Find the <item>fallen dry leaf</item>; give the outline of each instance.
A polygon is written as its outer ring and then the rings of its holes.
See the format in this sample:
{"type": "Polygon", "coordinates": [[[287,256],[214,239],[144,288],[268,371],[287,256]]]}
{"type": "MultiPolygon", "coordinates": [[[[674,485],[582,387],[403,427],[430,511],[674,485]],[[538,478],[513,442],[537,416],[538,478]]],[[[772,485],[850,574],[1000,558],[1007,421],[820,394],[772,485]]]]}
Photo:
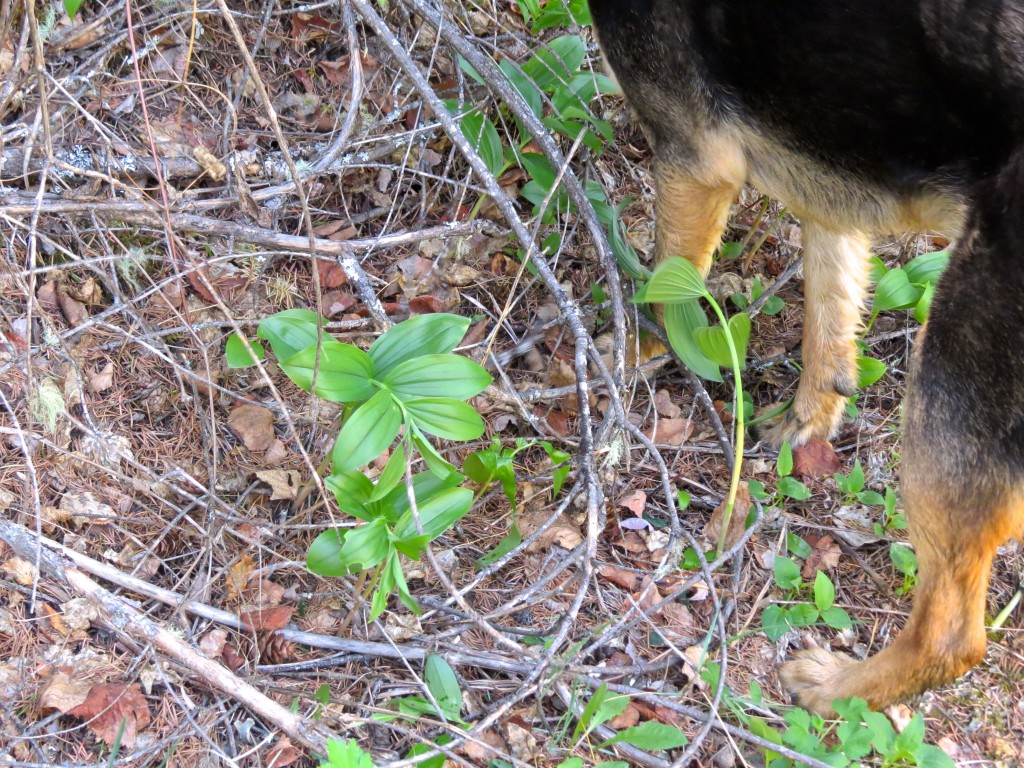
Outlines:
{"type": "Polygon", "coordinates": [[[618,498],[617,503],[618,505],[627,509],[638,517],[642,517],[646,505],[647,495],[642,491],[636,490],[624,494],[618,498]]]}
{"type": "Polygon", "coordinates": [[[238,563],[230,567],[227,577],[227,602],[233,602],[240,599],[242,592],[246,587],[251,576],[255,568],[255,564],[248,554],[243,554],[238,563]]]}
{"type": "Polygon", "coordinates": [[[660,416],[669,419],[677,419],[681,414],[681,408],[672,401],[670,393],[667,390],[663,389],[656,392],[654,400],[655,409],[660,416]]]}
{"type": "Polygon", "coordinates": [[[301,485],[302,476],[300,472],[293,470],[270,469],[256,472],[256,477],[269,485],[272,491],[271,500],[294,500],[301,485]]]}
{"type": "Polygon", "coordinates": [[[114,509],[106,503],[102,502],[90,491],[79,493],[68,492],[64,494],[60,503],[60,508],[64,514],[70,514],[72,523],[77,528],[90,524],[104,525],[119,517],[114,509]]]}
{"type": "Polygon", "coordinates": [[[34,565],[29,561],[20,557],[15,556],[6,561],[1,567],[15,582],[22,586],[31,586],[37,577],[38,573],[34,565]]]}
{"type": "Polygon", "coordinates": [[[85,702],[91,689],[95,686],[95,681],[63,670],[58,670],[51,675],[39,697],[39,706],[45,711],[54,709],[66,714],[71,710],[85,702]]]}
{"type": "Polygon", "coordinates": [[[62,604],[62,612],[61,617],[65,625],[72,631],[83,631],[88,629],[99,616],[99,612],[95,605],[85,598],[74,598],[62,604]]]}
{"type": "Polygon", "coordinates": [[[293,746],[288,738],[282,738],[268,753],[266,759],[266,764],[267,768],[283,768],[296,762],[301,758],[301,753],[293,746]]]}
{"type": "Polygon", "coordinates": [[[266,608],[258,608],[243,612],[240,616],[243,624],[249,629],[256,631],[275,631],[286,626],[290,620],[295,610],[295,606],[278,606],[266,608]]]}
{"type": "Polygon", "coordinates": [[[87,372],[89,392],[95,395],[103,392],[112,387],[114,375],[114,369],[113,362],[109,361],[103,369],[97,372],[87,372]]]}
{"type": "Polygon", "coordinates": [[[830,477],[840,470],[841,463],[831,443],[820,439],[814,439],[805,444],[793,449],[793,475],[806,480],[811,480],[830,477]]]}
{"type": "Polygon", "coordinates": [[[826,571],[832,570],[838,565],[842,552],[839,546],[830,535],[824,535],[819,538],[809,534],[805,536],[805,540],[813,547],[813,551],[806,559],[802,571],[803,577],[808,579],[813,578],[817,570],[826,571]]]}
{"type": "Polygon", "coordinates": [[[229,417],[228,424],[231,429],[249,450],[256,451],[263,451],[268,449],[273,443],[276,437],[273,425],[273,414],[268,408],[251,404],[244,404],[235,408],[229,417]]]}
{"type": "Polygon", "coordinates": [[[644,433],[653,442],[658,445],[679,446],[691,436],[695,427],[693,420],[680,418],[661,418],[644,433]]]}
{"type": "MultiPolygon", "coordinates": [[[[556,519],[553,524],[542,533],[529,547],[528,551],[536,551],[544,549],[556,544],[566,550],[572,550],[582,542],[583,538],[577,525],[563,515],[556,519]]],[[[524,538],[528,537],[546,523],[552,512],[545,508],[537,508],[521,516],[519,520],[519,527],[524,538]]]]}
{"type": "MultiPolygon", "coordinates": [[[[742,536],[746,529],[746,521],[751,504],[748,484],[743,480],[739,484],[725,544],[726,549],[732,547],[742,536]]],[[[721,534],[721,530],[727,504],[727,499],[723,499],[722,503],[715,509],[710,520],[703,531],[705,536],[711,543],[718,544],[721,534]]]]}
{"type": "Polygon", "coordinates": [[[211,659],[216,659],[220,657],[224,648],[227,638],[227,633],[224,629],[217,628],[209,631],[199,640],[199,648],[205,655],[211,659]]]}
{"type": "Polygon", "coordinates": [[[603,578],[610,582],[622,587],[630,592],[634,592],[639,588],[640,578],[636,572],[615,566],[611,565],[602,565],[597,570],[598,574],[603,578]]]}
{"type": "Polygon", "coordinates": [[[617,731],[637,725],[640,719],[640,710],[631,703],[618,715],[611,719],[607,725],[617,731]]]}
{"type": "Polygon", "coordinates": [[[134,748],[138,732],[146,728],[151,721],[151,715],[146,700],[137,684],[110,683],[97,685],[92,688],[84,702],[68,710],[66,714],[82,719],[92,732],[108,745],[114,744],[124,722],[124,729],[121,735],[121,748],[129,750],[134,748]]]}

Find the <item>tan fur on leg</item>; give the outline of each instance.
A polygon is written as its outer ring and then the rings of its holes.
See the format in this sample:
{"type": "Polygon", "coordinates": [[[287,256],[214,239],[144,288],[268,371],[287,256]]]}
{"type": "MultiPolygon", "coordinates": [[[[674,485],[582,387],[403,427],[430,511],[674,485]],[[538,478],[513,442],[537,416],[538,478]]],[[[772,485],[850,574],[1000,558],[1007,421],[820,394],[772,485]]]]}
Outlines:
{"type": "Polygon", "coordinates": [[[774,425],[764,431],[765,440],[777,445],[788,439],[794,446],[816,438],[829,439],[841,421],[846,400],[855,393],[858,380],[855,339],[861,328],[863,307],[869,278],[869,239],[861,233],[832,231],[808,219],[803,224],[805,292],[805,304],[802,355],[804,369],[793,405],[774,425]]]}
{"type": "Polygon", "coordinates": [[[904,489],[912,536],[919,560],[919,583],[911,616],[902,633],[891,646],[865,661],[853,663],[847,657],[816,649],[804,651],[780,668],[780,678],[800,705],[826,716],[832,714],[832,701],[856,696],[865,700],[873,709],[880,709],[960,676],[983,658],[986,645],[984,615],[990,569],[997,547],[1024,528],[1024,504],[1019,493],[992,508],[979,510],[950,508],[954,499],[963,497],[961,489],[927,487],[913,481],[914,468],[904,489]],[[983,522],[975,527],[965,523],[966,530],[958,531],[948,523],[952,519],[983,522]]]}
{"type": "Polygon", "coordinates": [[[682,256],[695,265],[702,274],[706,275],[726,225],[730,207],[746,178],[746,167],[740,148],[724,139],[709,140],[702,147],[702,157],[699,163],[683,165],[660,160],[656,163],[655,174],[657,188],[656,209],[657,260],[673,256],[682,256]]]}

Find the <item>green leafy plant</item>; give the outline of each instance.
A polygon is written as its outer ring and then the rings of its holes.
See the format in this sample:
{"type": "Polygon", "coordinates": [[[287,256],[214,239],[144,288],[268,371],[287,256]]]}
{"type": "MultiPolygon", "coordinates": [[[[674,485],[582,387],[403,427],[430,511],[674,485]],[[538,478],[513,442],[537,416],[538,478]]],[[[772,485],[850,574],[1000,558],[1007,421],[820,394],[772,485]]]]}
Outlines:
{"type": "MultiPolygon", "coordinates": [[[[382,613],[393,590],[410,610],[419,613],[402,572],[400,555],[418,560],[428,543],[444,533],[468,512],[475,498],[472,491],[460,486],[464,478],[437,450],[431,437],[465,441],[479,438],[485,429],[482,419],[465,400],[480,393],[492,379],[478,363],[452,353],[468,329],[470,319],[444,313],[414,317],[389,329],[366,351],[323,334],[315,312],[293,308],[267,318],[258,326],[257,337],[269,343],[283,372],[297,385],[323,399],[344,404],[342,425],[331,454],[332,474],[325,480],[342,511],[365,524],[326,531],[314,540],[307,555],[307,567],[316,574],[337,577],[371,570],[371,621],[382,613]],[[360,468],[393,446],[391,456],[375,482],[360,468]],[[411,474],[413,456],[418,453],[427,469],[411,474]]],[[[251,364],[260,357],[261,344],[232,337],[233,350],[229,364],[251,364]]]]}
{"type": "Polygon", "coordinates": [[[84,0],[63,0],[63,5],[68,15],[69,19],[73,20],[84,3],[84,0]]]}
{"type": "Polygon", "coordinates": [[[354,740],[329,739],[327,743],[327,755],[325,760],[320,763],[320,768],[375,768],[371,755],[362,750],[354,740]]]}
{"type": "MultiPolygon", "coordinates": [[[[765,289],[760,279],[756,277],[752,279],[751,294],[749,298],[743,293],[735,293],[729,298],[738,309],[745,310],[753,303],[760,299],[765,289]]],[[[776,315],[781,312],[785,305],[783,300],[777,296],[771,296],[765,302],[761,309],[761,313],[769,316],[776,315]]],[[[732,256],[728,254],[726,246],[741,244],[725,243],[720,250],[720,258],[738,258],[739,252],[732,256]]]]}
{"type": "Polygon", "coordinates": [[[444,658],[436,654],[428,654],[424,666],[423,679],[432,699],[416,696],[406,696],[392,700],[390,704],[399,714],[393,715],[379,713],[374,715],[373,720],[388,721],[404,716],[409,718],[428,717],[439,717],[447,722],[462,725],[468,725],[461,717],[463,697],[457,676],[444,658]]]}
{"type": "Polygon", "coordinates": [[[811,591],[813,602],[798,602],[792,606],[772,605],[766,607],[762,613],[762,630],[774,642],[791,629],[815,625],[820,622],[834,629],[840,630],[852,627],[852,620],[845,610],[835,605],[835,585],[824,572],[818,570],[812,585],[802,579],[799,566],[789,557],[777,556],[774,562],[774,572],[776,583],[790,600],[799,599],[804,592],[811,591]]]}
{"type": "MultiPolygon", "coordinates": [[[[543,449],[554,466],[553,473],[552,498],[557,497],[571,469],[569,463],[570,455],[566,452],[556,448],[549,441],[527,440],[518,437],[514,448],[504,448],[496,438],[488,448],[469,454],[463,465],[463,472],[484,490],[494,482],[499,482],[510,505],[514,510],[517,491],[514,463],[516,455],[535,446],[543,449]]],[[[507,534],[491,552],[476,561],[477,568],[483,568],[495,562],[510,552],[522,542],[523,536],[517,524],[514,520],[507,534]]]]}
{"type": "Polygon", "coordinates": [[[887,269],[882,265],[882,272],[878,278],[871,308],[869,327],[882,311],[913,309],[915,318],[922,323],[926,320],[935,286],[948,263],[950,253],[946,250],[919,255],[900,268],[887,269]]]}
{"type": "MultiPolygon", "coordinates": [[[[727,320],[721,307],[706,288],[702,277],[690,262],[680,257],[672,257],[661,262],[647,283],[635,297],[636,301],[661,303],[665,305],[665,327],[672,346],[680,356],[697,354],[699,359],[714,367],[717,376],[719,367],[731,367],[734,376],[736,399],[734,404],[735,438],[733,469],[721,530],[728,531],[741,475],[746,415],[744,404],[741,372],[744,368],[750,332],[750,320],[748,315],[740,313],[727,320]],[[678,314],[674,310],[685,306],[684,312],[695,311],[703,320],[703,325],[693,328],[679,322],[678,314]],[[719,319],[719,327],[707,327],[706,317],[699,303],[700,298],[705,300],[719,319]]],[[[722,553],[727,536],[721,536],[717,552],[722,553]]]]}

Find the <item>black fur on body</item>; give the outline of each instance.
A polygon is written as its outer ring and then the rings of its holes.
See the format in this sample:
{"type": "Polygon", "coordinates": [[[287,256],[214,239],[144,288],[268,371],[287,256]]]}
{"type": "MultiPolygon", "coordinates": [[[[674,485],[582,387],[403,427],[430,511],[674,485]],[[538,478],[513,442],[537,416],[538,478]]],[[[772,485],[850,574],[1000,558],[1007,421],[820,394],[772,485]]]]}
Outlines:
{"type": "Polygon", "coordinates": [[[984,611],[990,566],[997,546],[1024,533],[1024,0],[589,0],[595,24],[607,60],[653,141],[658,192],[658,256],[684,255],[706,270],[724,220],[723,203],[745,179],[785,202],[805,225],[806,303],[804,373],[793,412],[773,433],[776,439],[828,438],[838,426],[839,403],[851,384],[852,340],[866,279],[858,244],[879,233],[932,229],[959,236],[948,269],[937,287],[926,332],[917,343],[904,409],[902,495],[921,568],[914,609],[903,633],[892,646],[861,663],[817,649],[803,652],[781,669],[783,682],[805,706],[827,714],[834,699],[857,695],[879,708],[956,677],[981,659],[985,648],[984,611]],[[842,321],[817,306],[832,301],[853,308],[842,321]]]}

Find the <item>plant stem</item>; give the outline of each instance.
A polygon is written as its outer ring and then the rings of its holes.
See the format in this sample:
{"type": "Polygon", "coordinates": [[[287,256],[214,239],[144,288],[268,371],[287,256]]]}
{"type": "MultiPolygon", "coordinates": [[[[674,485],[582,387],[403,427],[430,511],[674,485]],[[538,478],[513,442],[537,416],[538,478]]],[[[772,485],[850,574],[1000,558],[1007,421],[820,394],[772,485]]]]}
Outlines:
{"type": "Polygon", "coordinates": [[[724,332],[732,363],[735,387],[734,396],[734,459],[730,486],[717,547],[717,556],[720,558],[725,548],[741,475],[745,433],[745,406],[743,395],[740,360],[729,325],[720,306],[706,290],[704,296],[711,306],[719,320],[724,332]]]}

